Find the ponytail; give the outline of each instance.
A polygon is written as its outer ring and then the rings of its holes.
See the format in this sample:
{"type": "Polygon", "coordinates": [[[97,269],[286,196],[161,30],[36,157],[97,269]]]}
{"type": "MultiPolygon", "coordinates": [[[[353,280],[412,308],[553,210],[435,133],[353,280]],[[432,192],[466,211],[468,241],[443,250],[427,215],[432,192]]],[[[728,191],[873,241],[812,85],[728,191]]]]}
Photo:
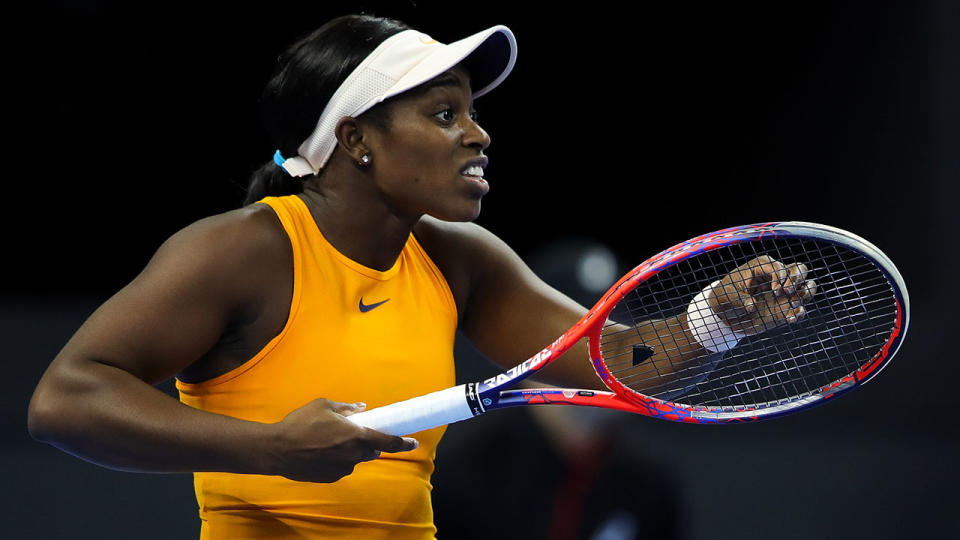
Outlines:
{"type": "Polygon", "coordinates": [[[271,159],[253,172],[251,176],[244,205],[248,205],[268,196],[280,196],[296,194],[303,192],[303,180],[291,176],[271,159]]]}

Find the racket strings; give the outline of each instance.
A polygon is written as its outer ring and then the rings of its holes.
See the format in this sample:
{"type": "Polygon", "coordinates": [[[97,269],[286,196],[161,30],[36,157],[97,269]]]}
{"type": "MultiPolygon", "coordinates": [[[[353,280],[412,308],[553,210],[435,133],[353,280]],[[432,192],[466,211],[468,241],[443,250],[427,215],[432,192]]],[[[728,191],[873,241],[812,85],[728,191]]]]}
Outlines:
{"type": "MultiPolygon", "coordinates": [[[[848,297],[867,305],[868,289],[864,286],[858,287],[854,285],[848,285],[844,286],[837,286],[837,290],[838,296],[842,298],[848,297]]],[[[605,330],[605,346],[615,345],[617,341],[615,337],[623,335],[622,339],[630,339],[630,337],[638,335],[636,328],[628,328],[618,331],[605,330]]],[[[884,293],[889,292],[889,288],[885,282],[879,283],[880,287],[877,292],[884,293]]],[[[887,302],[887,297],[885,295],[879,298],[875,298],[873,302],[887,302]]],[[[866,275],[866,271],[859,274],[853,274],[847,277],[856,278],[862,275],[866,275]]],[[[611,322],[605,328],[609,328],[617,323],[611,322]]],[[[640,301],[632,298],[632,302],[642,302],[640,301]]],[[[872,271],[875,267],[869,266],[868,269],[872,271]]],[[[816,272],[817,268],[812,271],[816,272]]]]}
{"type": "Polygon", "coordinates": [[[602,359],[613,377],[636,392],[693,406],[725,408],[747,408],[807,396],[855,371],[872,358],[888,339],[896,318],[896,300],[884,274],[871,261],[850,249],[823,241],[776,238],[751,241],[713,249],[674,264],[639,285],[618,303],[600,337],[602,359]],[[786,265],[801,263],[808,267],[807,279],[815,281],[818,290],[804,306],[806,317],[796,323],[784,323],[792,308],[786,302],[767,304],[771,311],[758,334],[741,338],[732,349],[724,353],[704,354],[702,350],[691,358],[689,330],[680,322],[694,295],[742,265],[764,254],[786,265]],[[653,347],[654,356],[637,364],[634,347],[639,344],[653,347]]]}
{"type": "MultiPolygon", "coordinates": [[[[622,366],[629,362],[629,358],[618,363],[616,359],[631,356],[631,350],[623,347],[623,343],[632,343],[634,338],[639,338],[639,331],[635,328],[628,328],[623,330],[610,330],[605,333],[605,339],[602,351],[608,367],[613,368],[622,366]]],[[[845,292],[838,286],[838,298],[844,300],[848,298],[859,301],[863,310],[859,313],[853,310],[846,311],[847,318],[855,324],[865,324],[878,323],[886,320],[886,315],[875,313],[872,308],[885,306],[889,300],[885,297],[879,297],[868,299],[856,289],[850,289],[845,292]],[[869,321],[855,321],[854,317],[870,317],[869,321]]],[[[672,347],[666,346],[661,349],[665,352],[676,352],[682,349],[678,346],[672,347]]],[[[827,335],[832,332],[839,332],[843,328],[828,328],[822,331],[827,335]]],[[[616,323],[609,323],[605,328],[612,328],[616,323]]]]}

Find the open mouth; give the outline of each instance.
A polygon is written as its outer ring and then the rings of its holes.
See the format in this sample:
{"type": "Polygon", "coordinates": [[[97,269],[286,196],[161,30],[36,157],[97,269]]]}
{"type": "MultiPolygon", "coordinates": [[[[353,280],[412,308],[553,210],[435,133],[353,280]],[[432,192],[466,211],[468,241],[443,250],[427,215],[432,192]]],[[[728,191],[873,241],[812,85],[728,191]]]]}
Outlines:
{"type": "Polygon", "coordinates": [[[475,180],[483,182],[483,176],[484,172],[483,168],[479,165],[471,165],[461,170],[461,175],[475,180]]]}
{"type": "Polygon", "coordinates": [[[469,184],[473,186],[477,195],[481,196],[485,194],[489,191],[489,185],[484,178],[484,170],[490,160],[482,154],[471,159],[464,164],[459,172],[462,178],[464,178],[469,184]]]}

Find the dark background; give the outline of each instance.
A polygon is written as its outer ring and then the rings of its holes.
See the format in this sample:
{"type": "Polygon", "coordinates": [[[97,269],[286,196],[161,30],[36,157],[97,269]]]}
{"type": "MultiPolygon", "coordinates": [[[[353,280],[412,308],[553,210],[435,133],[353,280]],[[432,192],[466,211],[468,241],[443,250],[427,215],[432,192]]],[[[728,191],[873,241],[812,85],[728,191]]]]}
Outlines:
{"type": "MultiPolygon", "coordinates": [[[[622,426],[638,460],[671,480],[683,538],[926,538],[960,534],[958,443],[951,378],[955,362],[957,256],[953,244],[960,163],[960,6],[954,1],[675,3],[628,8],[610,2],[560,4],[405,2],[357,2],[341,7],[281,1],[245,6],[173,2],[136,4],[90,1],[48,2],[40,10],[11,14],[6,24],[31,30],[9,51],[7,123],[14,142],[6,171],[4,279],[0,309],[8,390],[0,396],[3,496],[0,536],[12,538],[192,538],[199,528],[189,475],[131,475],[102,469],[30,440],[24,422],[29,395],[47,364],[94,308],[137,274],[164,238],[201,217],[239,207],[248,171],[271,158],[274,149],[261,126],[256,102],[280,50],[333,16],[363,9],[402,19],[445,43],[498,23],[515,32],[520,50],[515,70],[502,86],[477,102],[481,122],[493,138],[487,177],[492,187],[479,220],[527,258],[571,236],[604,242],[626,266],[696,234],[743,223],[792,219],[832,224],[868,238],[895,260],[911,290],[911,330],[899,355],[877,380],[849,397],[806,413],[749,426],[697,427],[631,417],[622,426]]],[[[467,450],[472,432],[497,434],[495,414],[450,429],[436,463],[447,479],[476,458],[467,450]]],[[[481,359],[462,364],[461,378],[492,371],[481,359]]],[[[438,483],[436,498],[457,484],[438,483]]],[[[471,519],[491,519],[478,508],[471,519]]],[[[462,343],[462,360],[474,356],[462,343]]]]}

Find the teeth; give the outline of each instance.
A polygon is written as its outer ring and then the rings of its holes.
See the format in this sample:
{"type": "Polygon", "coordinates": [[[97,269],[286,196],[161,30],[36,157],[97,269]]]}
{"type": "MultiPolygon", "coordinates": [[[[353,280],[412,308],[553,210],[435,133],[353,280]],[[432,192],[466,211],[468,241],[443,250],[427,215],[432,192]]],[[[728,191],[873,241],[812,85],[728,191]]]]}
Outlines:
{"type": "Polygon", "coordinates": [[[463,174],[471,176],[475,176],[482,177],[483,175],[483,168],[477,165],[473,165],[465,169],[463,174]]]}

